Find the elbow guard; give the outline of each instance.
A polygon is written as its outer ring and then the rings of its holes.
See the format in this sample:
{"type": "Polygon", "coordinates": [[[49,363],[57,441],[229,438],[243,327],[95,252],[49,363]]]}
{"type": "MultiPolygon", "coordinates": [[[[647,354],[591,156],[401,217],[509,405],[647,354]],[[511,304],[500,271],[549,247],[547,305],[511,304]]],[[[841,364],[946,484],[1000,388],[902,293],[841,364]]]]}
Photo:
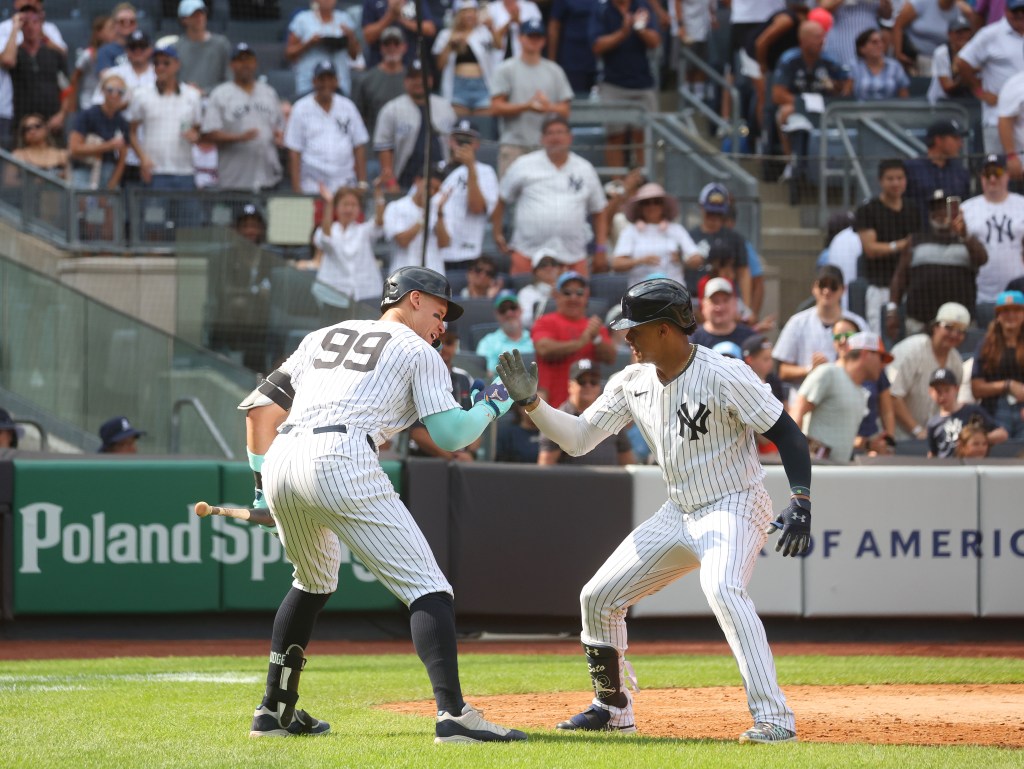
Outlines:
{"type": "Polygon", "coordinates": [[[286,411],[290,411],[294,399],[295,391],[288,373],[277,369],[270,374],[243,403],[241,407],[251,408],[260,405],[266,405],[271,402],[279,406],[286,411]],[[261,403],[255,403],[245,406],[253,396],[262,396],[266,399],[261,403]]]}

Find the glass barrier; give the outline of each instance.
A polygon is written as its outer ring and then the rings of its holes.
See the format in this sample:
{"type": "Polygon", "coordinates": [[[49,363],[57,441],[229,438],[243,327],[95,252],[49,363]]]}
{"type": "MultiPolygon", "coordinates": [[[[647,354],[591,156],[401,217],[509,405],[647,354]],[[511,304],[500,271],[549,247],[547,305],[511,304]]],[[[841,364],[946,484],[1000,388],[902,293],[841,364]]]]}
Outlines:
{"type": "MultiPolygon", "coordinates": [[[[125,315],[51,279],[4,259],[0,259],[0,333],[4,341],[0,359],[0,386],[28,399],[53,416],[95,435],[101,423],[112,416],[124,415],[147,434],[139,446],[142,453],[168,453],[172,444],[171,415],[175,400],[194,397],[202,403],[227,443],[241,452],[244,445],[244,423],[235,407],[256,384],[255,374],[231,361],[125,315]]],[[[192,408],[181,413],[180,453],[221,455],[217,443],[192,408]]]]}

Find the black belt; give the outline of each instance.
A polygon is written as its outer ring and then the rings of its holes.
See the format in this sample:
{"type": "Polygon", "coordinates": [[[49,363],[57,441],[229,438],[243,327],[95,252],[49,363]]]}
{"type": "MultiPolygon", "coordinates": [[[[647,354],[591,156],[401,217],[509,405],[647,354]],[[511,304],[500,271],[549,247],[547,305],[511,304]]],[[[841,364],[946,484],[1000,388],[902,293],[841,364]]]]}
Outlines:
{"type": "Polygon", "coordinates": [[[312,433],[317,434],[332,432],[347,433],[347,426],[342,424],[343,425],[332,425],[317,427],[312,429],[312,433]]]}

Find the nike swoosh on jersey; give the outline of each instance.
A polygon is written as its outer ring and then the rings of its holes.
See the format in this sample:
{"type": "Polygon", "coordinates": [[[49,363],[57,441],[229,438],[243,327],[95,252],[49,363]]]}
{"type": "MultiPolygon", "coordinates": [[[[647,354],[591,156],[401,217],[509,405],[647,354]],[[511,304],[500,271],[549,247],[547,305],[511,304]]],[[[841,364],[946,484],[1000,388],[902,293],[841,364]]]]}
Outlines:
{"type": "Polygon", "coordinates": [[[649,391],[638,391],[640,392],[635,392],[633,393],[634,397],[639,397],[648,394],[649,391]]]}

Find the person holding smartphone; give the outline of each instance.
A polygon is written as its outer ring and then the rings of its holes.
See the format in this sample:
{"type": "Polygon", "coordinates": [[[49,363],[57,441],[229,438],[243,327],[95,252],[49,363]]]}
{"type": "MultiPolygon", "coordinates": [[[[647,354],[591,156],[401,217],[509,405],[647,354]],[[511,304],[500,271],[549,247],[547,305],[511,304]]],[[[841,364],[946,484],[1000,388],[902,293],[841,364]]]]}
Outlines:
{"type": "MultiPolygon", "coordinates": [[[[964,306],[973,318],[975,311],[976,277],[978,269],[989,260],[987,250],[977,238],[963,231],[963,221],[959,211],[960,197],[946,195],[942,189],[933,192],[927,208],[927,223],[922,230],[911,235],[911,247],[902,253],[890,285],[890,302],[897,307],[902,299],[907,298],[904,323],[906,335],[922,332],[944,302],[953,301],[964,306]]],[[[888,309],[886,315],[886,333],[894,341],[900,338],[898,310],[888,309]]]]}

